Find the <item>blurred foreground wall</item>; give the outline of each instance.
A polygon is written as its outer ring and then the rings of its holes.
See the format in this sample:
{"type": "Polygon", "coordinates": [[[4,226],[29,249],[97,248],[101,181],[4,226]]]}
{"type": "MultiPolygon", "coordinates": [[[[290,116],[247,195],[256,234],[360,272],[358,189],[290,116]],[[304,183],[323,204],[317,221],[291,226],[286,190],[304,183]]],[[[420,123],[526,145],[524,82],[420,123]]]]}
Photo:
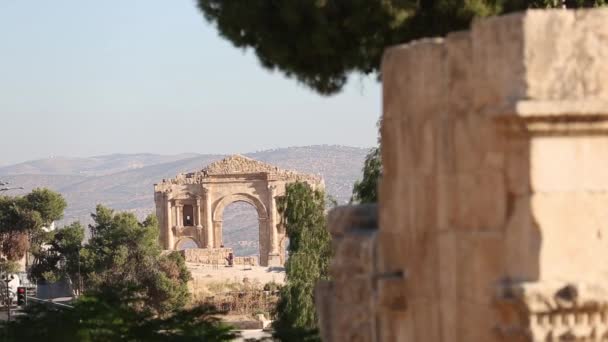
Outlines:
{"type": "Polygon", "coordinates": [[[324,341],[605,341],[608,334],[608,9],[584,10],[538,10],[475,21],[470,32],[456,32],[443,39],[425,39],[386,50],[382,67],[383,91],[382,155],[384,167],[377,221],[374,207],[342,207],[329,214],[335,254],[332,266],[332,282],[320,283],[317,288],[317,304],[324,341]]]}

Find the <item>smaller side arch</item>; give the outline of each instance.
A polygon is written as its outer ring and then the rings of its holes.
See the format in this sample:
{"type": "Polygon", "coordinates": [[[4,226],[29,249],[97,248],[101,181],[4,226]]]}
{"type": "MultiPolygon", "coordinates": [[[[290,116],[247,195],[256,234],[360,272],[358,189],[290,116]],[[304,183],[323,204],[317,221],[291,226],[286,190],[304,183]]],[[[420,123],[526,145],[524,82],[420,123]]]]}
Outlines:
{"type": "Polygon", "coordinates": [[[200,248],[201,244],[195,237],[191,236],[183,236],[178,239],[173,249],[176,250],[181,250],[191,248],[200,248]],[[182,247],[190,245],[191,244],[195,245],[193,246],[188,247],[184,248],[180,248],[182,247]]]}

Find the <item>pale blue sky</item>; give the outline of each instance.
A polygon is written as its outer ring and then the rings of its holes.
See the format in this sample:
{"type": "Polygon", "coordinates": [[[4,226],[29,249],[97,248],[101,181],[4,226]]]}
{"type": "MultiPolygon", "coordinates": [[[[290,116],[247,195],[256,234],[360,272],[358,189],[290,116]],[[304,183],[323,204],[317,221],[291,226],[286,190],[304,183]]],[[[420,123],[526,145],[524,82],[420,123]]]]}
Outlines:
{"type": "Polygon", "coordinates": [[[279,73],[262,69],[254,55],[237,49],[219,37],[215,28],[205,21],[192,0],[0,0],[0,165],[53,156],[87,156],[103,154],[147,152],[168,154],[186,152],[211,153],[232,153],[298,145],[333,144],[367,147],[376,144],[376,124],[380,111],[380,86],[373,76],[365,78],[355,75],[342,94],[328,98],[320,96],[279,73]]]}

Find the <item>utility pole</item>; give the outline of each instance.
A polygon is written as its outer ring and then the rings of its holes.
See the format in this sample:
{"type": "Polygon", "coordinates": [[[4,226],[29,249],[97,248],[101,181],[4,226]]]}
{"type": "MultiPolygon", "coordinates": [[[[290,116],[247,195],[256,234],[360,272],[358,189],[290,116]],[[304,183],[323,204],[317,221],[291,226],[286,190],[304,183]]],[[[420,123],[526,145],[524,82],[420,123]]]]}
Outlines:
{"type": "Polygon", "coordinates": [[[3,281],[5,282],[6,290],[6,301],[5,301],[7,309],[7,319],[9,323],[11,320],[11,312],[10,308],[11,304],[9,286],[10,280],[11,282],[14,278],[13,274],[9,276],[7,272],[3,277],[3,281]]]}

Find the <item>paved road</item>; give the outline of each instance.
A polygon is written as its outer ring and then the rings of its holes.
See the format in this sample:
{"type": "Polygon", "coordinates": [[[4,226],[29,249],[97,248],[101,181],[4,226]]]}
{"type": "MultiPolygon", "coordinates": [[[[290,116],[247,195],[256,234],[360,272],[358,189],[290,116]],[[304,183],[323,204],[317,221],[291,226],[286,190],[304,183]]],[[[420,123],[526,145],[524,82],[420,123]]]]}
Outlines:
{"type": "MultiPolygon", "coordinates": [[[[68,306],[64,303],[68,303],[73,299],[70,297],[58,297],[60,298],[56,298],[52,299],[53,302],[59,305],[61,305],[65,307],[68,306]]],[[[11,317],[15,317],[15,316],[23,314],[22,309],[23,308],[16,305],[11,306],[11,317]]],[[[2,306],[0,306],[0,321],[6,321],[8,318],[8,314],[6,310],[6,307],[2,306]]],[[[30,296],[29,300],[30,300],[34,301],[30,296]]]]}
{"type": "MultiPolygon", "coordinates": [[[[5,307],[0,307],[0,321],[6,321],[8,318],[7,312],[5,307]]],[[[20,308],[16,307],[12,307],[11,310],[11,317],[13,317],[13,318],[17,315],[18,315],[22,314],[20,308]]]]}

